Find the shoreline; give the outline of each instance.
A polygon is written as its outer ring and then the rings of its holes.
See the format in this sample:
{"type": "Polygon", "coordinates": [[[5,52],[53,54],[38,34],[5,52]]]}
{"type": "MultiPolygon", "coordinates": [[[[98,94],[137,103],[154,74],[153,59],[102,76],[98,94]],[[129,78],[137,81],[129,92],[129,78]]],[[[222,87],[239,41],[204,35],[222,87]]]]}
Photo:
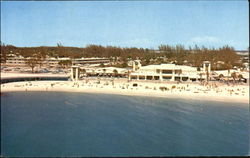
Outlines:
{"type": "Polygon", "coordinates": [[[107,83],[107,81],[100,81],[104,84],[99,83],[95,80],[90,81],[32,81],[7,83],[1,85],[1,94],[8,92],[26,92],[26,91],[30,92],[34,91],[45,92],[74,92],[83,93],[100,94],[121,95],[132,96],[153,97],[183,99],[188,99],[197,100],[225,102],[244,103],[249,104],[249,86],[240,86],[247,92],[237,95],[233,95],[231,91],[229,96],[226,90],[220,93],[212,90],[208,91],[200,89],[205,87],[200,85],[176,84],[168,84],[169,87],[174,86],[177,88],[166,91],[159,90],[159,88],[162,84],[137,83],[139,87],[133,87],[130,85],[134,83],[130,83],[120,82],[116,83],[112,82],[107,83]],[[184,85],[190,87],[187,91],[183,90],[184,85]],[[144,88],[152,86],[156,86],[153,88],[144,88]]]}

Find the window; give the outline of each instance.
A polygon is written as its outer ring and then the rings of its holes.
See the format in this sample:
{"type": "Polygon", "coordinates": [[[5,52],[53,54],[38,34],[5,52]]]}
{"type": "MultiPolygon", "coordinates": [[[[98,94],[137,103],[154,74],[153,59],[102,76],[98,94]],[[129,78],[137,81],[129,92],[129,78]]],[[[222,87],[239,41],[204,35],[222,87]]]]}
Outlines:
{"type": "Polygon", "coordinates": [[[144,80],[145,78],[145,76],[139,76],[140,81],[141,80],[144,80]]]}
{"type": "Polygon", "coordinates": [[[188,79],[188,77],[182,77],[182,81],[187,81],[188,79]]]}
{"type": "Polygon", "coordinates": [[[137,79],[137,76],[131,76],[131,79],[137,79]]]}
{"type": "Polygon", "coordinates": [[[152,76],[147,76],[146,79],[148,80],[152,80],[152,76]]]}
{"type": "Polygon", "coordinates": [[[163,76],[163,79],[166,80],[171,80],[173,78],[168,76],[163,76]]]}
{"type": "Polygon", "coordinates": [[[175,77],[175,81],[180,81],[180,77],[175,77]]]}
{"type": "Polygon", "coordinates": [[[162,70],[162,73],[165,74],[172,74],[172,70],[162,70]]]}
{"type": "Polygon", "coordinates": [[[156,80],[159,80],[159,76],[154,76],[155,81],[156,80]]]}

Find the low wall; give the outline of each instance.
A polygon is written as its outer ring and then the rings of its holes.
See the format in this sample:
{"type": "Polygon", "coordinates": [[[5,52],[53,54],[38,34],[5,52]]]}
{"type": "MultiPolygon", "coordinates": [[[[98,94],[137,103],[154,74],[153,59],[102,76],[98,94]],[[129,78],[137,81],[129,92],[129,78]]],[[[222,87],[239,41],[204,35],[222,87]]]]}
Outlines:
{"type": "Polygon", "coordinates": [[[36,77],[38,76],[34,77],[33,76],[31,77],[11,77],[1,78],[0,83],[2,84],[11,82],[15,82],[30,81],[49,81],[47,80],[52,81],[68,81],[69,79],[69,77],[56,77],[44,76],[36,77]]]}

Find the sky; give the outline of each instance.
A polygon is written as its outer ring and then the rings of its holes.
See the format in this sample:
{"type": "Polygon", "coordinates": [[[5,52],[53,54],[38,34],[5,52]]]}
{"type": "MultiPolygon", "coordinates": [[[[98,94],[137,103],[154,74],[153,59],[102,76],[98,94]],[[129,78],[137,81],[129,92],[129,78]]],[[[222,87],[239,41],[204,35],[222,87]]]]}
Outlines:
{"type": "Polygon", "coordinates": [[[181,44],[186,47],[195,45],[218,48],[227,45],[232,46],[238,50],[246,50],[249,46],[249,29],[248,4],[247,0],[235,1],[229,1],[91,1],[55,1],[51,2],[47,1],[19,1],[1,1],[1,43],[14,45],[19,47],[42,46],[56,46],[58,42],[65,46],[84,47],[89,44],[94,44],[106,46],[108,45],[124,47],[139,47],[153,49],[157,49],[159,45],[164,44],[174,45],[181,44]]]}

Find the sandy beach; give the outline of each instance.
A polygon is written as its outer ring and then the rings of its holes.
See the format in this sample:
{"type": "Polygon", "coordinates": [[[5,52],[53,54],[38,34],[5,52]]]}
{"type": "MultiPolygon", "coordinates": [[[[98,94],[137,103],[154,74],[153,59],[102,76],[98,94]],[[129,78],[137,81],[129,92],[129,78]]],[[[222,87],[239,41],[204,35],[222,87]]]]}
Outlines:
{"type": "Polygon", "coordinates": [[[116,94],[120,95],[139,96],[157,97],[172,98],[179,98],[199,100],[207,100],[227,102],[232,102],[249,103],[249,87],[246,85],[229,86],[225,85],[216,86],[218,85],[209,85],[205,86],[198,83],[161,83],[139,82],[134,81],[129,83],[127,80],[117,79],[113,80],[109,79],[104,80],[92,79],[86,79],[81,81],[40,81],[18,82],[7,83],[1,85],[1,93],[8,92],[16,92],[21,91],[25,92],[32,91],[45,91],[70,92],[93,93],[116,94]]]}

